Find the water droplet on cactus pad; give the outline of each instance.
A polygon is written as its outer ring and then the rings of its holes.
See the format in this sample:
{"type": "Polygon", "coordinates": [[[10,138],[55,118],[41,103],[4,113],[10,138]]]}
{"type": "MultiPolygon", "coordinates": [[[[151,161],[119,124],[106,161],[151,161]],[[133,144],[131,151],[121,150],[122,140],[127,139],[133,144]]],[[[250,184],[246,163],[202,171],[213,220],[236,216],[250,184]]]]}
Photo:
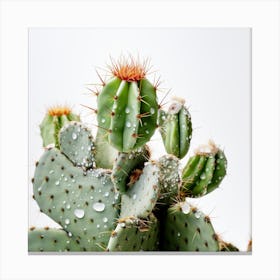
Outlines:
{"type": "Polygon", "coordinates": [[[75,140],[77,139],[77,135],[74,131],[72,134],[72,139],[75,140]]]}
{"type": "Polygon", "coordinates": [[[183,213],[186,214],[188,214],[189,213],[191,208],[190,209],[190,205],[186,202],[185,202],[181,204],[181,208],[183,213]]]}
{"type": "Polygon", "coordinates": [[[131,127],[131,124],[128,120],[126,123],[126,127],[131,127]]]}
{"type": "Polygon", "coordinates": [[[203,173],[200,177],[201,180],[204,180],[206,177],[205,173],[203,173]]]}
{"type": "Polygon", "coordinates": [[[74,215],[78,218],[83,218],[85,214],[84,210],[82,209],[75,209],[74,211],[74,215]]]}
{"type": "Polygon", "coordinates": [[[133,194],[132,198],[133,198],[135,201],[137,197],[136,194],[133,194]]]}
{"type": "Polygon", "coordinates": [[[197,219],[199,219],[201,216],[201,212],[200,211],[196,211],[195,214],[194,214],[197,219]]]}
{"type": "Polygon", "coordinates": [[[66,225],[70,224],[70,220],[69,219],[65,219],[65,223],[66,225]]]}
{"type": "Polygon", "coordinates": [[[56,180],[55,185],[59,185],[60,183],[61,182],[57,181],[56,180]]]}
{"type": "Polygon", "coordinates": [[[125,109],[125,113],[128,113],[126,114],[130,113],[130,109],[128,107],[125,109]]]}
{"type": "Polygon", "coordinates": [[[153,115],[155,113],[155,109],[153,107],[150,109],[150,113],[153,115]]]}
{"type": "Polygon", "coordinates": [[[71,208],[70,204],[67,204],[66,207],[66,209],[70,209],[71,208]]]}
{"type": "Polygon", "coordinates": [[[104,217],[103,220],[104,223],[108,222],[108,218],[106,217],[104,217]]]}
{"type": "Polygon", "coordinates": [[[105,192],[104,195],[106,197],[110,196],[109,195],[109,192],[105,192]]]}
{"type": "Polygon", "coordinates": [[[72,237],[72,233],[70,232],[68,232],[68,236],[71,237],[72,237]]]}
{"type": "Polygon", "coordinates": [[[50,170],[49,173],[50,174],[54,173],[54,170],[50,170]]]}
{"type": "Polygon", "coordinates": [[[105,204],[100,202],[95,202],[97,203],[93,203],[93,209],[98,212],[100,212],[104,211],[105,207],[105,204]]]}
{"type": "Polygon", "coordinates": [[[103,117],[101,120],[102,123],[105,123],[105,119],[103,117]]]}

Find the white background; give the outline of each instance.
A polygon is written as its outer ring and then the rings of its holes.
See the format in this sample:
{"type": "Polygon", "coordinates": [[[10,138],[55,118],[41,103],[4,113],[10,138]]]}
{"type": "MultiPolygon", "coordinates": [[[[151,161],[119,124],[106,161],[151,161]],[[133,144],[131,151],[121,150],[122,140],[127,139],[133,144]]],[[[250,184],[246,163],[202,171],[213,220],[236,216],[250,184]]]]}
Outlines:
{"type": "MultiPolygon", "coordinates": [[[[104,67],[110,62],[109,55],[116,59],[122,54],[134,54],[144,58],[150,58],[152,67],[150,77],[151,82],[161,77],[162,82],[158,97],[159,103],[171,87],[171,92],[162,103],[166,103],[174,95],[185,98],[191,114],[194,130],[189,155],[199,144],[206,144],[211,138],[224,149],[228,160],[228,174],[218,190],[200,199],[190,200],[212,218],[215,230],[227,241],[233,242],[241,251],[246,251],[248,242],[251,237],[251,31],[247,28],[198,28],[122,29],[118,28],[108,29],[78,29],[44,29],[36,28],[29,31],[29,64],[30,82],[29,107],[30,179],[34,173],[34,163],[42,154],[42,144],[38,124],[42,121],[47,107],[60,104],[74,105],[73,110],[81,114],[83,119],[91,128],[95,128],[92,124],[98,124],[90,111],[78,104],[82,104],[96,108],[95,99],[86,88],[85,84],[100,82],[95,71],[96,66],[104,67]]],[[[30,193],[29,226],[55,226],[44,214],[40,213],[37,204],[32,198],[32,184],[30,183],[30,193]]],[[[152,149],[152,158],[156,159],[166,153],[159,133],[156,133],[149,144],[152,149]]],[[[186,156],[181,162],[183,168],[189,156],[186,156]]],[[[97,68],[101,75],[107,73],[97,68]]]]}
{"type": "Polygon", "coordinates": [[[280,279],[279,265],[279,108],[279,1],[198,1],[176,2],[112,3],[108,2],[100,3],[85,1],[37,1],[2,1],[1,20],[1,192],[1,233],[0,240],[1,244],[0,267],[2,279],[160,279],[280,279]],[[239,256],[132,256],[28,256],[27,250],[28,204],[27,196],[28,168],[28,121],[27,117],[28,113],[28,27],[59,27],[125,26],[129,25],[161,27],[165,26],[182,27],[253,27],[253,45],[253,93],[252,114],[253,120],[252,147],[253,159],[252,174],[253,190],[252,188],[253,204],[252,221],[253,225],[254,247],[253,255],[239,256]],[[119,13],[125,13],[126,17],[121,17],[119,13]]]}

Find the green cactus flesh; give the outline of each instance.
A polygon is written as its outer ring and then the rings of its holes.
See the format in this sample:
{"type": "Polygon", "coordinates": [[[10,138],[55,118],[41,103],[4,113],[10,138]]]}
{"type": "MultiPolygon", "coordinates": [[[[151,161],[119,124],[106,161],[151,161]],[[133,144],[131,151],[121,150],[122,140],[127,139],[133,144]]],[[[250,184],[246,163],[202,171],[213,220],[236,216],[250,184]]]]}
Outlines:
{"type": "Polygon", "coordinates": [[[159,114],[159,123],[161,135],[164,143],[165,148],[168,154],[172,154],[180,159],[184,157],[187,153],[189,149],[191,137],[192,137],[192,128],[191,117],[189,112],[186,107],[183,107],[184,101],[175,101],[170,107],[167,113],[161,110],[159,114]]]}
{"type": "Polygon", "coordinates": [[[158,107],[156,94],[154,86],[146,79],[144,78],[138,81],[134,81],[122,80],[118,77],[114,77],[104,85],[103,89],[98,96],[98,114],[97,112],[98,125],[108,132],[108,142],[119,151],[124,152],[129,152],[144,145],[152,137],[157,125],[157,117],[158,107]]]}
{"type": "Polygon", "coordinates": [[[84,251],[84,248],[81,247],[78,240],[76,240],[68,236],[67,232],[61,229],[50,229],[47,227],[45,228],[31,228],[28,232],[28,251],[31,252],[69,252],[67,251],[75,252],[84,251]]]}
{"type": "Polygon", "coordinates": [[[60,132],[59,137],[61,148],[61,152],[65,155],[72,161],[75,166],[79,166],[85,169],[95,167],[94,152],[95,147],[93,142],[93,138],[90,130],[80,123],[76,122],[72,122],[63,127],[60,132]]]}
{"type": "Polygon", "coordinates": [[[116,229],[111,233],[111,237],[108,244],[107,251],[156,251],[158,248],[158,241],[159,231],[158,222],[156,218],[151,214],[147,220],[132,219],[128,218],[123,220],[118,223],[116,229]]]}
{"type": "Polygon", "coordinates": [[[190,205],[186,202],[181,202],[176,204],[168,209],[165,224],[164,231],[163,246],[163,250],[168,251],[190,251],[211,252],[215,252],[219,251],[219,245],[218,238],[214,230],[209,217],[204,215],[203,213],[190,205]]]}
{"type": "Polygon", "coordinates": [[[210,141],[209,146],[203,146],[203,148],[210,148],[206,151],[197,150],[194,156],[190,158],[182,172],[182,189],[181,187],[182,194],[191,197],[198,197],[209,193],[216,189],[220,184],[226,174],[227,161],[223,151],[219,149],[210,141]]]}
{"type": "Polygon", "coordinates": [[[139,172],[143,169],[145,162],[149,160],[150,156],[150,152],[147,145],[142,147],[136,150],[129,153],[124,153],[120,152],[117,157],[112,171],[112,180],[115,185],[116,189],[122,193],[125,193],[131,182],[133,182],[133,174],[139,172]]]}
{"type": "Polygon", "coordinates": [[[129,217],[140,218],[146,218],[151,213],[155,206],[158,198],[159,192],[159,169],[155,163],[150,162],[145,165],[142,173],[139,178],[134,184],[126,193],[122,195],[121,202],[121,212],[120,217],[123,218],[129,217]]]}
{"type": "Polygon", "coordinates": [[[175,200],[179,193],[180,180],[180,176],[178,171],[179,167],[179,159],[176,157],[172,155],[165,155],[160,158],[158,162],[160,173],[160,193],[159,200],[161,203],[168,204],[175,201],[175,200]]]}
{"type": "Polygon", "coordinates": [[[43,120],[40,125],[40,131],[43,142],[43,146],[46,147],[49,145],[53,145],[58,148],[59,148],[60,144],[59,143],[59,132],[62,127],[72,121],[80,121],[80,117],[76,114],[72,113],[70,109],[66,107],[54,107],[49,109],[43,120]]]}
{"type": "Polygon", "coordinates": [[[98,128],[95,140],[95,148],[96,146],[95,153],[95,158],[96,166],[97,168],[112,169],[116,158],[117,158],[118,154],[118,152],[115,148],[110,145],[106,139],[108,134],[104,129],[98,128]]]}
{"type": "Polygon", "coordinates": [[[80,241],[80,245],[90,251],[104,250],[109,239],[111,230],[115,228],[114,223],[118,216],[119,200],[113,184],[111,181],[111,173],[102,169],[98,169],[85,171],[78,167],[73,166],[73,163],[56,149],[47,149],[37,164],[33,181],[33,186],[34,196],[41,210],[59,224],[72,236],[72,235],[80,241]]]}

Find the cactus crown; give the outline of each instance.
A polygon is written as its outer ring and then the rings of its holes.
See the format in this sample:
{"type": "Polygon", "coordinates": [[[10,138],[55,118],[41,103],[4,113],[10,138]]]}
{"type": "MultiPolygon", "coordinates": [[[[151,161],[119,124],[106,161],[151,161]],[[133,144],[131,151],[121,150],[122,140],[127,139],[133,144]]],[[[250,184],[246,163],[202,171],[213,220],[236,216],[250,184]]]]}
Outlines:
{"type": "Polygon", "coordinates": [[[138,59],[134,59],[131,55],[129,58],[123,57],[122,57],[117,61],[115,61],[111,59],[111,64],[109,68],[113,76],[117,77],[122,80],[129,81],[139,81],[145,78],[149,69],[149,60],[147,59],[143,60],[142,62],[138,59]]]}
{"type": "Polygon", "coordinates": [[[59,105],[55,106],[48,108],[47,114],[51,116],[59,116],[57,117],[64,115],[69,115],[71,113],[71,109],[69,107],[65,106],[62,106],[59,105]]]}

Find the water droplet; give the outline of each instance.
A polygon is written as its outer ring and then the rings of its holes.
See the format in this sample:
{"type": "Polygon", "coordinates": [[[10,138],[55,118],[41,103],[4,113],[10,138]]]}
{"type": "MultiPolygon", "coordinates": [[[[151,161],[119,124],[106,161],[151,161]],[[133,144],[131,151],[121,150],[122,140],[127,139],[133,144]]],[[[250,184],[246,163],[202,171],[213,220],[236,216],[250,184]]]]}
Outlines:
{"type": "Polygon", "coordinates": [[[81,150],[84,150],[84,146],[81,146],[81,150]]]}
{"type": "Polygon", "coordinates": [[[93,209],[98,212],[100,212],[104,211],[105,207],[105,204],[103,203],[97,202],[93,204],[93,209]]]}
{"type": "Polygon", "coordinates": [[[90,196],[91,201],[93,198],[93,196],[90,196]]]}
{"type": "Polygon", "coordinates": [[[54,172],[54,170],[50,170],[49,173],[49,174],[53,174],[54,172]]]}
{"type": "Polygon", "coordinates": [[[101,120],[102,123],[105,123],[105,119],[103,117],[101,120]]]}
{"type": "Polygon", "coordinates": [[[132,198],[135,200],[136,200],[137,196],[136,194],[133,194],[132,198]]]}
{"type": "Polygon", "coordinates": [[[83,218],[85,214],[84,210],[82,209],[75,209],[74,211],[74,215],[78,218],[83,218]]]}
{"type": "Polygon", "coordinates": [[[125,109],[125,113],[128,113],[126,114],[130,113],[130,109],[128,107],[125,109]]]}
{"type": "Polygon", "coordinates": [[[70,203],[69,205],[68,203],[66,206],[66,209],[70,209],[71,207],[70,203]]]}
{"type": "Polygon", "coordinates": [[[66,225],[70,224],[70,220],[69,219],[65,219],[65,223],[66,225]]]}
{"type": "Polygon", "coordinates": [[[181,209],[184,214],[188,214],[189,213],[191,209],[190,205],[186,202],[185,202],[181,204],[181,209]]]}
{"type": "Polygon", "coordinates": [[[196,211],[195,214],[194,214],[197,219],[199,219],[201,216],[201,212],[200,211],[196,211]]]}
{"type": "Polygon", "coordinates": [[[123,229],[126,225],[123,221],[120,225],[123,229]]]}
{"type": "Polygon", "coordinates": [[[147,130],[144,132],[147,134],[149,134],[149,131],[147,130]]]}
{"type": "Polygon", "coordinates": [[[177,235],[179,238],[181,236],[180,232],[178,232],[177,235]]]}
{"type": "Polygon", "coordinates": [[[110,196],[109,195],[109,192],[105,192],[104,195],[106,197],[110,196]]]}
{"type": "Polygon", "coordinates": [[[72,233],[70,232],[68,232],[68,236],[71,237],[72,237],[72,233]]]}
{"type": "Polygon", "coordinates": [[[151,106],[150,113],[153,115],[155,113],[155,109],[152,107],[151,106]]]}
{"type": "Polygon", "coordinates": [[[104,223],[108,222],[108,218],[106,217],[104,217],[103,220],[104,223]]]}
{"type": "Polygon", "coordinates": [[[69,244],[70,242],[70,240],[67,240],[66,243],[69,244]]]}
{"type": "Polygon", "coordinates": [[[75,140],[77,139],[77,135],[74,131],[72,134],[72,139],[75,140]]]}
{"type": "Polygon", "coordinates": [[[55,185],[59,185],[60,183],[61,182],[57,181],[56,180],[55,185]]]}
{"type": "Polygon", "coordinates": [[[128,120],[126,123],[126,127],[129,127],[127,128],[131,127],[131,124],[128,120]]]}
{"type": "Polygon", "coordinates": [[[100,228],[100,225],[98,223],[96,227],[99,228],[100,228]]]}
{"type": "Polygon", "coordinates": [[[40,187],[42,186],[38,187],[38,191],[41,191],[42,187],[40,187]]]}
{"type": "Polygon", "coordinates": [[[201,181],[202,180],[206,179],[206,176],[204,172],[200,177],[201,181]]]}
{"type": "Polygon", "coordinates": [[[163,115],[161,118],[163,120],[167,119],[165,118],[167,117],[163,115]]]}

